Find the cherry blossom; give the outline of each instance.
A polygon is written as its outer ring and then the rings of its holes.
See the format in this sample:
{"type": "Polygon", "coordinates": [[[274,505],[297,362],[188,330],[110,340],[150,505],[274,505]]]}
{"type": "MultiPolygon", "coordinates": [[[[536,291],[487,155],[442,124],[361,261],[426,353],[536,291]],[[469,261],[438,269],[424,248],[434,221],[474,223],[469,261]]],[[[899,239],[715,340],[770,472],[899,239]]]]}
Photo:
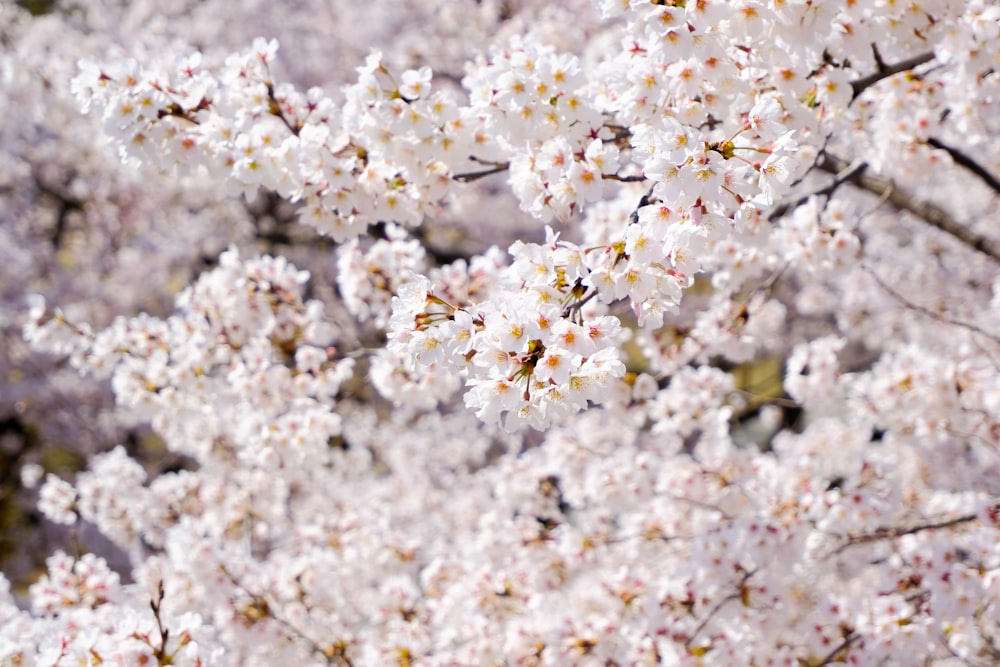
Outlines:
{"type": "Polygon", "coordinates": [[[620,1],[428,3],[201,3],[187,8],[82,0],[0,6],[0,86],[9,102],[0,112],[0,330],[3,334],[0,515],[12,518],[18,556],[0,536],[0,664],[314,665],[990,665],[1000,651],[1000,421],[1000,239],[997,235],[1000,14],[989,2],[620,1]]]}

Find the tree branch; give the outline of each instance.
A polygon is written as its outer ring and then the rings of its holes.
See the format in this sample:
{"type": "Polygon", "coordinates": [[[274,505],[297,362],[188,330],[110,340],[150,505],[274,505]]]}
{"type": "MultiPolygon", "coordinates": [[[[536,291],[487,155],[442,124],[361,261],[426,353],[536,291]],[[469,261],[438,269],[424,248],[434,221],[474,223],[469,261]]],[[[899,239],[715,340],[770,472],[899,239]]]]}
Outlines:
{"type": "MultiPolygon", "coordinates": [[[[84,202],[54,186],[50,186],[39,174],[34,174],[34,185],[37,193],[48,197],[54,200],[57,206],[55,226],[50,235],[53,247],[60,248],[69,223],[68,215],[73,212],[84,212],[84,202]]],[[[73,177],[67,175],[67,183],[73,177]]]]}
{"type": "Polygon", "coordinates": [[[866,89],[884,79],[905,71],[911,70],[922,64],[929,62],[935,57],[932,51],[919,54],[910,58],[888,66],[882,64],[877,71],[869,75],[856,80],[851,83],[851,87],[853,92],[852,98],[852,102],[866,89]]]}
{"type": "MultiPolygon", "coordinates": [[[[981,517],[981,513],[972,513],[952,518],[908,526],[882,527],[866,533],[859,533],[845,536],[846,541],[830,553],[827,557],[833,556],[844,551],[852,546],[885,540],[891,540],[907,535],[911,535],[931,530],[937,530],[951,528],[977,520],[981,517]]],[[[994,511],[1000,509],[1000,503],[996,503],[991,506],[994,511]]]]}
{"type": "Polygon", "coordinates": [[[602,174],[602,178],[606,180],[610,180],[622,182],[642,182],[648,179],[643,175],[633,175],[623,176],[616,174],[602,174]]]}
{"type": "Polygon", "coordinates": [[[746,582],[755,574],[757,570],[745,571],[738,584],[737,592],[720,599],[701,621],[684,643],[685,649],[690,649],[692,644],[698,636],[712,620],[729,602],[742,599],[746,582]]]}
{"type": "Polygon", "coordinates": [[[476,172],[469,172],[453,175],[452,179],[459,182],[466,183],[474,181],[494,174],[503,172],[509,169],[509,163],[489,163],[495,165],[491,168],[476,172]]]}
{"type": "Polygon", "coordinates": [[[954,161],[972,172],[985,182],[994,192],[1000,194],[1000,181],[983,167],[966,154],[945,144],[932,137],[927,139],[927,144],[933,147],[947,152],[954,161]]]}
{"type": "Polygon", "coordinates": [[[220,570],[238,590],[250,597],[252,603],[258,611],[260,618],[251,619],[253,623],[263,619],[270,619],[280,626],[293,637],[303,640],[314,653],[324,657],[327,664],[339,664],[351,667],[351,662],[347,656],[345,643],[336,642],[328,646],[322,646],[291,622],[278,614],[275,610],[276,606],[271,603],[265,595],[254,593],[238,579],[236,575],[224,566],[220,566],[220,570]]]}
{"type": "Polygon", "coordinates": [[[849,537],[850,543],[854,544],[887,539],[893,539],[907,535],[915,534],[929,530],[935,530],[953,527],[970,522],[980,517],[978,513],[965,515],[946,520],[906,527],[881,528],[872,532],[849,537]]]}
{"type": "Polygon", "coordinates": [[[654,200],[653,193],[656,185],[655,181],[640,199],[635,209],[630,213],[629,220],[629,224],[637,224],[639,220],[638,213],[639,209],[651,204],[654,200]]]}
{"type": "Polygon", "coordinates": [[[779,202],[767,212],[766,217],[770,221],[782,216],[802,205],[812,196],[830,196],[845,182],[849,181],[866,168],[866,164],[861,161],[856,161],[836,174],[834,180],[829,184],[819,189],[791,199],[779,202]]]}
{"type": "MultiPolygon", "coordinates": [[[[155,648],[155,655],[160,665],[168,664],[167,644],[169,637],[169,629],[164,628],[161,616],[161,611],[163,600],[165,595],[163,582],[161,579],[158,584],[157,600],[150,600],[150,606],[155,618],[160,638],[160,643],[159,647],[155,648]]],[[[151,643],[150,648],[154,648],[151,643]]]]}
{"type": "Polygon", "coordinates": [[[303,124],[298,120],[294,125],[289,119],[282,110],[280,101],[276,98],[273,83],[268,79],[267,86],[269,112],[280,119],[293,135],[299,136],[303,124]]]}
{"type": "Polygon", "coordinates": [[[935,320],[963,328],[982,335],[1000,344],[1000,337],[971,323],[966,322],[944,315],[935,312],[906,298],[887,283],[871,267],[862,266],[880,287],[905,306],[935,320]]]}
{"type": "Polygon", "coordinates": [[[574,312],[579,310],[590,301],[598,295],[597,289],[584,296],[577,301],[567,306],[563,311],[561,317],[566,318],[570,316],[574,312]]]}
{"type": "MultiPolygon", "coordinates": [[[[822,667],[829,665],[838,660],[841,656],[842,652],[846,651],[854,642],[860,639],[860,635],[851,633],[846,635],[841,643],[836,647],[819,662],[813,667],[822,667]]],[[[812,667],[812,663],[804,663],[812,667]]]]}
{"type": "MultiPolygon", "coordinates": [[[[911,193],[897,187],[890,181],[868,173],[866,167],[851,174],[845,181],[884,198],[897,209],[908,211],[921,219],[926,223],[948,234],[972,249],[990,258],[995,262],[1000,263],[1000,243],[972,231],[957,221],[942,209],[931,203],[919,199],[911,193]]],[[[828,173],[836,175],[843,173],[852,165],[845,160],[827,153],[818,164],[818,168],[828,173]]]]}

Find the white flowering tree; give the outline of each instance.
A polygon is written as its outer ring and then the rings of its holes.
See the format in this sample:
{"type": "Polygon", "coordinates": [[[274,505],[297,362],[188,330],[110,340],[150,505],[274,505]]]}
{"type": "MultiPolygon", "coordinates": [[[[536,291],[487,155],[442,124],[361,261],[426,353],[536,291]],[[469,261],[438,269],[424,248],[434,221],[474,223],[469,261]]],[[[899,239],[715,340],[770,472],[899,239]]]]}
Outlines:
{"type": "MultiPolygon", "coordinates": [[[[564,2],[201,2],[165,9],[150,1],[70,0],[0,6],[0,254],[3,388],[0,420],[5,495],[33,501],[44,518],[71,531],[34,575],[0,577],[0,665],[725,665],[815,667],[832,664],[986,666],[1000,663],[1000,5],[986,0],[605,0],[564,2]],[[79,467],[53,465],[52,448],[76,452],[79,467]]],[[[27,549],[59,541],[43,527],[18,529],[27,549]]]]}

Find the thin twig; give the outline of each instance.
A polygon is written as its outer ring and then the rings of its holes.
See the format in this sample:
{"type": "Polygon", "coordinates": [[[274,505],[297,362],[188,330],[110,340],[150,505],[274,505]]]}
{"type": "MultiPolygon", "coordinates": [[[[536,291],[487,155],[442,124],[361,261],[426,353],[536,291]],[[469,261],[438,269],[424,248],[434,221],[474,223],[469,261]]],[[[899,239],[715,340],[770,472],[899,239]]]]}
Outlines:
{"type": "Polygon", "coordinates": [[[280,101],[276,98],[273,84],[269,79],[266,83],[267,88],[269,113],[277,117],[282,121],[292,134],[298,136],[302,128],[301,121],[293,125],[282,110],[280,101]]]}
{"type": "Polygon", "coordinates": [[[938,321],[967,329],[974,332],[982,335],[996,342],[1000,343],[1000,336],[985,330],[972,323],[965,322],[946,316],[938,314],[925,307],[911,301],[897,291],[880,277],[871,267],[863,266],[865,270],[875,281],[878,285],[906,307],[916,311],[938,321]]]}
{"type": "Polygon", "coordinates": [[[653,203],[653,193],[657,182],[653,182],[650,186],[646,193],[641,197],[635,209],[630,213],[629,220],[629,224],[637,224],[639,221],[638,210],[653,203]]]}
{"type": "Polygon", "coordinates": [[[234,573],[224,566],[220,566],[220,570],[238,590],[249,596],[253,603],[266,610],[265,617],[270,619],[283,628],[292,636],[298,638],[307,643],[312,651],[324,657],[327,663],[332,665],[335,659],[350,667],[350,662],[343,650],[338,650],[335,644],[332,649],[323,647],[290,621],[279,615],[275,610],[276,605],[271,604],[265,595],[254,593],[238,579],[234,573]]]}
{"type": "Polygon", "coordinates": [[[153,611],[160,637],[160,644],[159,648],[155,649],[155,655],[160,665],[165,664],[164,660],[167,656],[166,650],[169,634],[169,629],[164,628],[162,621],[160,612],[162,607],[162,603],[165,595],[163,582],[161,579],[158,583],[158,593],[157,600],[150,600],[150,606],[153,611]]]}
{"type": "Polygon", "coordinates": [[[743,594],[742,589],[750,578],[755,574],[756,570],[751,571],[746,571],[738,584],[740,588],[734,593],[718,601],[715,605],[702,620],[684,643],[685,648],[688,648],[698,635],[721,610],[727,604],[732,601],[741,599],[743,594]]]}
{"type": "Polygon", "coordinates": [[[598,292],[595,290],[587,295],[575,302],[566,306],[561,316],[564,318],[568,318],[573,312],[578,311],[587,303],[597,296],[598,292]]]}
{"type": "Polygon", "coordinates": [[[778,203],[767,212],[766,217],[770,221],[782,216],[800,206],[813,196],[830,196],[844,183],[850,180],[867,167],[865,162],[857,160],[835,175],[834,180],[828,185],[808,193],[778,203]]]}
{"type": "Polygon", "coordinates": [[[841,643],[836,647],[825,657],[818,663],[817,663],[812,667],[822,667],[830,664],[836,660],[841,652],[845,651],[852,644],[859,639],[861,636],[857,634],[848,634],[841,643]]]}
{"type": "MultiPolygon", "coordinates": [[[[908,526],[890,527],[882,527],[866,533],[860,533],[846,536],[846,541],[830,553],[827,557],[835,556],[853,546],[886,540],[893,540],[908,535],[912,535],[931,530],[937,530],[951,528],[975,521],[981,517],[981,513],[972,513],[949,519],[908,526]]],[[[992,507],[1000,510],[1000,503],[995,503],[992,507]]]]}
{"type": "MultiPolygon", "coordinates": [[[[931,226],[936,228],[996,262],[1000,264],[1000,243],[974,232],[953,218],[945,211],[932,203],[918,199],[915,195],[898,187],[890,181],[868,173],[868,169],[861,169],[846,180],[854,185],[884,198],[896,208],[910,212],[931,226]]],[[[852,164],[834,155],[827,153],[818,165],[820,169],[832,174],[840,174],[852,164]]]]}
{"type": "Polygon", "coordinates": [[[933,147],[947,152],[954,162],[967,169],[976,175],[981,179],[995,192],[1000,194],[1000,179],[998,179],[978,163],[965,153],[958,150],[947,145],[935,138],[932,137],[927,139],[927,144],[933,147]]]}

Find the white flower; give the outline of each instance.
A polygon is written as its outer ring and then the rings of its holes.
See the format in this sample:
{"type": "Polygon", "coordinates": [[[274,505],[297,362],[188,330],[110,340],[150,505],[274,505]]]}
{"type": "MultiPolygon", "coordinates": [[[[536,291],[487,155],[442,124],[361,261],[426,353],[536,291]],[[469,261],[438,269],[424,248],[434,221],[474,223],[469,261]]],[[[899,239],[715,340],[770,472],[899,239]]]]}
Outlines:
{"type": "Polygon", "coordinates": [[[46,478],[39,492],[38,509],[50,520],[56,523],[67,525],[71,525],[76,522],[77,514],[77,491],[71,484],[50,473],[46,478]]]}
{"type": "Polygon", "coordinates": [[[407,100],[415,100],[419,98],[426,97],[430,94],[432,72],[429,67],[424,66],[417,70],[407,70],[402,73],[399,91],[401,96],[407,100]]]}

